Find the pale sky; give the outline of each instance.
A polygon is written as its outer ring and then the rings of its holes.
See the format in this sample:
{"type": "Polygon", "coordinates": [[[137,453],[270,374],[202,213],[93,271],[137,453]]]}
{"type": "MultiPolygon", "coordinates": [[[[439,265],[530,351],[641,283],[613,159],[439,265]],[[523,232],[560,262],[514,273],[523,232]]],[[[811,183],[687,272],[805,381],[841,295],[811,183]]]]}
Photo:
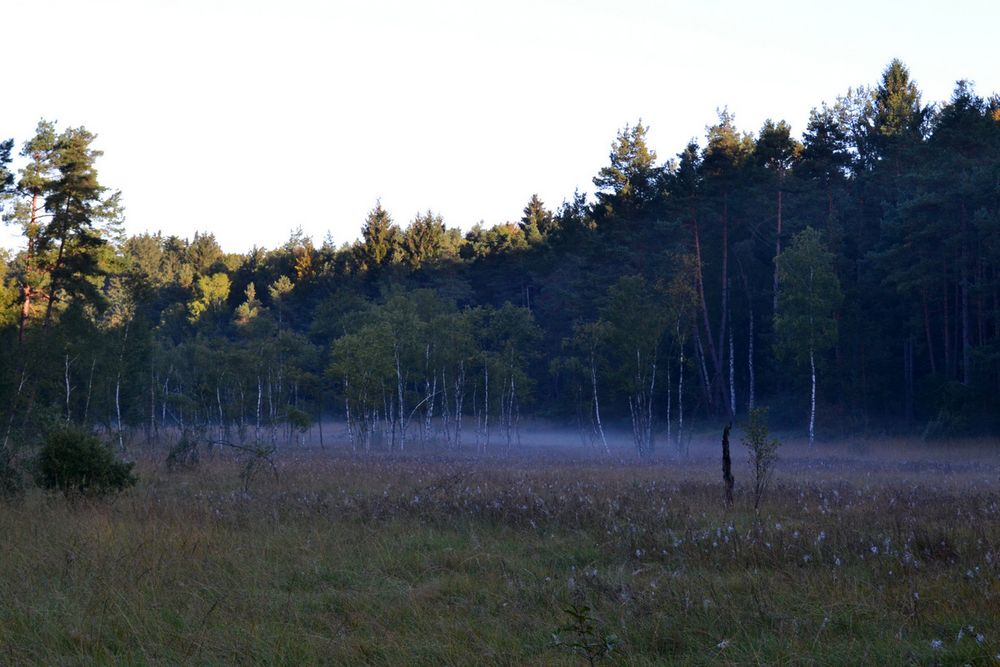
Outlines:
{"type": "MultiPolygon", "coordinates": [[[[328,232],[338,244],[356,239],[365,216],[378,198],[402,226],[426,208],[442,214],[447,224],[467,229],[480,219],[489,225],[515,219],[535,191],[553,210],[577,188],[593,193],[592,178],[605,163],[617,130],[642,118],[662,163],[716,120],[716,109],[728,105],[741,129],[756,132],[766,118],[786,119],[800,135],[811,108],[860,84],[873,84],[893,56],[904,60],[928,102],[948,99],[957,78],[972,79],[983,96],[1000,91],[996,38],[1000,7],[996,0],[888,1],[602,0],[408,1],[328,2],[298,0],[0,0],[0,41],[4,83],[0,97],[0,139],[26,140],[41,117],[97,132],[102,183],[124,193],[127,232],[158,231],[190,238],[196,230],[213,232],[227,251],[281,245],[296,226],[320,243],[328,232]]],[[[8,228],[5,245],[16,243],[8,228]]]]}

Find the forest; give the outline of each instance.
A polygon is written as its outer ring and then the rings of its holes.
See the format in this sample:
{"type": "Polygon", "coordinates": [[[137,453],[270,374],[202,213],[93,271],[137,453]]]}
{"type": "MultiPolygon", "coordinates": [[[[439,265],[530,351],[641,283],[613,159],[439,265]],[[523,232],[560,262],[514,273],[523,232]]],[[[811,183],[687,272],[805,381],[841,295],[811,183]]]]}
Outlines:
{"type": "Polygon", "coordinates": [[[123,195],[100,181],[92,131],[43,120],[32,137],[0,141],[0,180],[4,221],[22,234],[20,248],[0,255],[0,421],[3,451],[32,442],[52,424],[71,422],[102,431],[123,449],[186,431],[235,442],[296,442],[318,427],[320,443],[347,443],[356,450],[400,450],[431,445],[503,455],[518,447],[521,424],[530,419],[574,424],[591,447],[608,451],[608,428],[629,433],[637,455],[683,446],[697,424],[722,424],[766,404],[777,427],[817,440],[875,431],[944,437],[995,432],[1000,412],[1000,96],[983,97],[961,80],[946,103],[926,105],[906,65],[894,59],[876,81],[814,108],[800,137],[782,120],[746,132],[724,108],[700,138],[665,160],[649,145],[642,120],[624,127],[612,141],[608,164],[593,177],[594,193],[575,192],[557,206],[530,195],[519,220],[461,231],[430,210],[402,225],[376,201],[356,242],[338,247],[294,232],[282,247],[231,254],[220,247],[210,229],[187,240],[164,234],[125,235],[123,195]]]}

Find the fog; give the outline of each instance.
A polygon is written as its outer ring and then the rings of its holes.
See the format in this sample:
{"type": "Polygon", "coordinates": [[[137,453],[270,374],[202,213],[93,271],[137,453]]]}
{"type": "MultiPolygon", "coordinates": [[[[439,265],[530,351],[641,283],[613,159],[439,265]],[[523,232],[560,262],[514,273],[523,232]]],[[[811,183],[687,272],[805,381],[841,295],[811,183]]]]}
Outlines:
{"type": "MultiPolygon", "coordinates": [[[[497,465],[505,461],[519,465],[533,462],[549,465],[584,463],[606,463],[616,465],[666,465],[688,470],[694,475],[713,475],[719,468],[723,422],[715,428],[705,422],[686,432],[678,444],[675,429],[668,440],[665,427],[656,432],[654,453],[641,457],[636,454],[631,430],[613,425],[604,429],[610,454],[605,452],[598,433],[547,420],[525,421],[512,435],[509,449],[505,430],[491,426],[488,436],[470,417],[465,424],[460,446],[446,444],[437,428],[422,438],[419,425],[410,425],[402,448],[389,449],[389,438],[374,434],[367,448],[354,446],[345,421],[329,420],[314,424],[302,436],[278,432],[273,439],[278,456],[340,457],[344,455],[486,462],[497,465]]],[[[776,472],[779,477],[806,472],[824,477],[937,473],[945,476],[969,473],[993,475],[1000,481],[1000,437],[983,437],[929,440],[914,436],[869,434],[817,440],[810,448],[806,434],[777,431],[770,435],[780,442],[776,472]]],[[[737,471],[746,473],[747,450],[742,441],[744,433],[737,421],[731,435],[732,458],[737,471]]]]}

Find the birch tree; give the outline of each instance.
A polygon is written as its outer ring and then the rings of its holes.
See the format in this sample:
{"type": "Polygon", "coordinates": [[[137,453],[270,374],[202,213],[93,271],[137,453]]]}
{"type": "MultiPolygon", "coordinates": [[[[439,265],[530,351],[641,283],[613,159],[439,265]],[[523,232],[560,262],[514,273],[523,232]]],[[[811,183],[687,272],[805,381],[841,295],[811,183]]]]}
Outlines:
{"type": "Polygon", "coordinates": [[[654,446],[653,422],[654,418],[653,400],[655,392],[659,349],[667,321],[666,312],[661,295],[640,276],[624,276],[609,288],[602,314],[611,327],[610,338],[619,385],[626,395],[632,427],[634,443],[638,454],[644,456],[652,453],[654,446]]]}
{"type": "Polygon", "coordinates": [[[840,284],[834,268],[834,257],[827,249],[818,231],[808,227],[793,238],[791,245],[778,257],[779,275],[779,308],[775,323],[775,329],[778,336],[778,356],[800,366],[808,365],[810,373],[809,445],[813,445],[815,437],[817,370],[817,356],[822,356],[836,344],[838,330],[836,313],[842,299],[840,284]]]}

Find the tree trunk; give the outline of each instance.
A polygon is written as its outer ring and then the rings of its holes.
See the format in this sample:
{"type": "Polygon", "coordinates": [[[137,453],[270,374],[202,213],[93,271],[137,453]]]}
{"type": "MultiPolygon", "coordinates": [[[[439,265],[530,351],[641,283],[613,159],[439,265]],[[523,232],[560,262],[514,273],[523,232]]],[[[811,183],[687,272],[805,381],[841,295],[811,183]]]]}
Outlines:
{"type": "Polygon", "coordinates": [[[490,442],[489,411],[489,377],[488,364],[484,364],[484,448],[484,452],[489,450],[490,442]]]}
{"type": "Polygon", "coordinates": [[[31,282],[33,270],[34,250],[34,237],[36,233],[39,208],[38,203],[38,192],[33,190],[25,258],[25,279],[23,291],[23,299],[20,318],[18,338],[19,343],[23,343],[27,323],[30,317],[32,290],[31,282]]]}
{"type": "Polygon", "coordinates": [[[777,204],[777,217],[776,232],[773,279],[773,313],[776,318],[778,314],[779,273],[778,266],[778,259],[781,253],[782,216],[783,204],[783,191],[779,186],[777,204]]]}
{"type": "Polygon", "coordinates": [[[707,405],[712,406],[711,393],[711,385],[708,376],[707,368],[705,362],[705,356],[700,335],[696,327],[695,334],[695,341],[696,359],[700,377],[702,381],[707,405]]]}
{"type": "Polygon", "coordinates": [[[260,439],[261,420],[262,400],[263,387],[262,386],[262,378],[258,372],[257,379],[257,390],[256,413],[255,436],[255,441],[259,443],[260,439]]]}
{"type": "Polygon", "coordinates": [[[811,389],[810,415],[809,426],[809,445],[811,448],[814,444],[815,434],[816,394],[816,370],[814,358],[814,350],[810,346],[811,389]]]}
{"type": "Polygon", "coordinates": [[[85,425],[88,421],[89,411],[89,406],[91,401],[93,384],[94,373],[96,365],[96,356],[92,360],[92,364],[89,375],[88,380],[87,394],[85,402],[83,417],[82,421],[85,425]]]}
{"type": "Polygon", "coordinates": [[[922,299],[924,326],[927,343],[928,355],[930,364],[931,374],[937,376],[937,371],[933,341],[931,330],[928,305],[926,293],[922,293],[922,299]]]}
{"type": "Polygon", "coordinates": [[[600,410],[596,370],[596,359],[592,350],[590,360],[590,364],[593,404],[596,423],[605,454],[610,455],[610,450],[605,435],[602,424],[600,410]]]}
{"type": "Polygon", "coordinates": [[[748,361],[748,409],[751,410],[755,407],[755,380],[754,357],[754,338],[755,334],[754,317],[752,303],[749,312],[748,361]]]}
{"type": "Polygon", "coordinates": [[[912,424],[914,408],[914,341],[912,336],[904,340],[903,348],[904,366],[904,407],[905,417],[907,425],[912,424]]]}
{"type": "Polygon", "coordinates": [[[668,358],[666,366],[666,379],[667,395],[666,418],[666,440],[668,447],[672,441],[672,435],[671,431],[672,423],[672,393],[673,389],[671,381],[671,365],[668,358]]]}
{"type": "Polygon", "coordinates": [[[678,387],[677,391],[678,397],[678,425],[676,439],[678,453],[681,451],[683,432],[684,421],[683,398],[684,363],[685,363],[684,346],[682,341],[680,349],[678,367],[678,387]]]}
{"type": "Polygon", "coordinates": [[[319,441],[321,449],[325,449],[325,446],[323,432],[323,397],[322,390],[319,390],[317,398],[317,421],[319,436],[319,441]]]}
{"type": "Polygon", "coordinates": [[[70,368],[72,363],[67,352],[65,356],[64,372],[65,396],[66,422],[71,421],[71,407],[70,400],[72,388],[71,389],[70,368]]]}
{"type": "Polygon", "coordinates": [[[971,343],[969,307],[969,289],[970,285],[969,270],[969,253],[966,209],[963,202],[960,213],[961,219],[962,247],[960,276],[961,290],[961,316],[962,338],[962,362],[963,368],[962,383],[968,387],[972,382],[971,343]]]}
{"type": "MultiPolygon", "coordinates": [[[[703,324],[708,343],[708,352],[711,357],[713,366],[721,371],[721,363],[713,342],[713,334],[705,295],[699,229],[697,218],[692,211],[692,225],[695,254],[697,290],[701,308],[703,324]]],[[[708,386],[707,398],[708,406],[712,408],[712,391],[708,386]]],[[[704,350],[702,350],[702,363],[704,363],[704,350]]]]}
{"type": "Polygon", "coordinates": [[[404,390],[404,383],[401,368],[401,364],[399,351],[397,343],[394,352],[398,399],[399,423],[399,448],[402,452],[405,448],[405,430],[406,426],[405,419],[404,390]]]}
{"type": "Polygon", "coordinates": [[[945,367],[946,379],[951,380],[954,376],[954,367],[949,323],[950,319],[949,304],[949,286],[946,275],[945,280],[943,294],[943,312],[942,317],[944,349],[945,367]]]}
{"type": "Polygon", "coordinates": [[[56,260],[50,272],[49,298],[47,302],[45,315],[43,323],[43,328],[47,328],[50,322],[54,303],[56,299],[57,286],[55,278],[57,272],[61,267],[63,259],[65,246],[65,237],[61,238],[56,260]]]}
{"type": "Polygon", "coordinates": [[[732,424],[730,423],[725,426],[722,438],[722,462],[723,476],[725,487],[725,505],[727,509],[732,507],[734,503],[734,478],[732,472],[732,466],[730,452],[730,445],[729,438],[732,424]]]}
{"type": "Polygon", "coordinates": [[[455,390],[455,448],[461,447],[461,441],[463,414],[464,390],[465,373],[464,366],[464,361],[460,361],[459,366],[459,373],[456,379],[455,390]]]}
{"type": "Polygon", "coordinates": [[[730,415],[734,420],[736,416],[736,399],[735,376],[734,343],[733,327],[729,327],[729,383],[730,405],[730,415]]]}
{"type": "Polygon", "coordinates": [[[728,249],[729,227],[728,193],[725,193],[723,199],[722,261],[722,293],[720,313],[720,323],[718,335],[719,362],[715,370],[715,378],[712,383],[718,390],[720,397],[724,396],[722,358],[729,314],[729,277],[728,270],[729,258],[728,249]]]}

